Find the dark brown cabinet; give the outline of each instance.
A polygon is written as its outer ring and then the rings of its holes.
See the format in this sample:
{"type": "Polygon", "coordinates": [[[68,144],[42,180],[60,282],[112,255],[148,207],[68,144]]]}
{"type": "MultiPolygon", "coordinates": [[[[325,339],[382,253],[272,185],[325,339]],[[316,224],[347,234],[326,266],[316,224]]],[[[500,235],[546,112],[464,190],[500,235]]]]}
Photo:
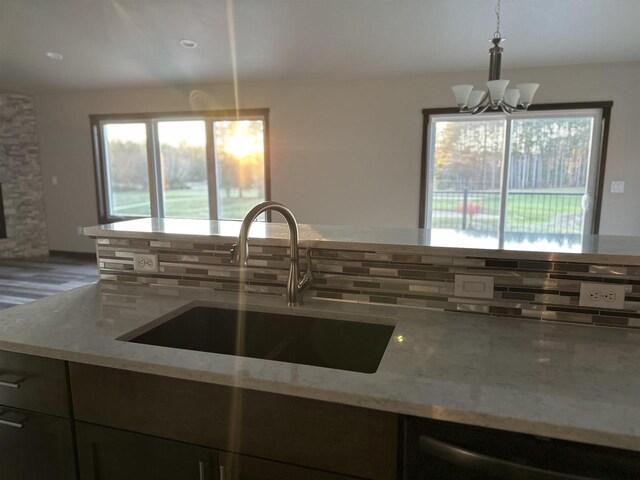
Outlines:
{"type": "Polygon", "coordinates": [[[67,365],[65,361],[11,352],[0,351],[0,404],[11,407],[68,418],[70,418],[67,373],[67,365]]]}
{"type": "Polygon", "coordinates": [[[226,453],[219,453],[219,466],[220,480],[354,480],[354,477],[349,477],[332,473],[324,472],[255,458],[251,457],[226,453]]]}
{"type": "Polygon", "coordinates": [[[70,374],[75,420],[84,422],[205,447],[220,452],[233,452],[247,457],[238,467],[235,479],[280,480],[279,468],[295,464],[300,470],[287,470],[284,480],[315,478],[331,480],[351,477],[375,480],[395,480],[397,476],[397,453],[398,417],[394,414],[333,403],[154,375],[74,363],[70,363],[70,374]],[[256,462],[249,463],[249,458],[270,460],[259,471],[256,462]],[[331,472],[335,476],[328,476],[317,472],[331,472]]]}
{"type": "Polygon", "coordinates": [[[0,480],[347,480],[351,479],[394,480],[396,475],[398,417],[394,414],[309,399],[75,363],[21,354],[0,351],[0,480]]]}
{"type": "Polygon", "coordinates": [[[75,480],[75,465],[71,422],[70,420],[32,412],[2,407],[0,415],[0,480],[75,480]]]}
{"type": "Polygon", "coordinates": [[[213,450],[178,442],[77,422],[76,427],[78,452],[81,480],[218,480],[217,453],[213,450]]]}
{"type": "Polygon", "coordinates": [[[351,480],[355,478],[241,455],[227,453],[192,445],[110,428],[77,422],[76,427],[81,480],[351,480]]]}
{"type": "Polygon", "coordinates": [[[0,351],[0,480],[76,480],[76,474],[72,422],[70,418],[67,364],[63,361],[11,352],[0,351]]]}

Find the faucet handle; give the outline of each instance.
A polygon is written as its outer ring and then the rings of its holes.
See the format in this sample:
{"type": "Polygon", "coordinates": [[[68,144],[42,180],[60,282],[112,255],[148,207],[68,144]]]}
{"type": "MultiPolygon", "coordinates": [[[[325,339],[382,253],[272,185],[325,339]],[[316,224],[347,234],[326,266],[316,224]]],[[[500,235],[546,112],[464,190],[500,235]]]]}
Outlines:
{"type": "Polygon", "coordinates": [[[236,243],[231,246],[230,250],[231,258],[231,263],[234,264],[238,264],[238,244],[236,243]]]}
{"type": "Polygon", "coordinates": [[[247,267],[248,255],[248,247],[246,243],[244,247],[242,241],[232,245],[230,249],[231,258],[230,260],[232,265],[237,265],[241,267],[247,267]]]}
{"type": "Polygon", "coordinates": [[[314,277],[312,269],[312,262],[311,257],[312,249],[307,247],[306,252],[306,256],[307,268],[305,273],[302,277],[298,279],[297,286],[298,292],[302,292],[311,285],[314,280],[314,277]]]}
{"type": "Polygon", "coordinates": [[[306,250],[306,261],[307,265],[306,276],[310,279],[308,280],[312,280],[314,277],[312,269],[312,258],[311,260],[312,252],[312,248],[308,247],[306,250]]]}

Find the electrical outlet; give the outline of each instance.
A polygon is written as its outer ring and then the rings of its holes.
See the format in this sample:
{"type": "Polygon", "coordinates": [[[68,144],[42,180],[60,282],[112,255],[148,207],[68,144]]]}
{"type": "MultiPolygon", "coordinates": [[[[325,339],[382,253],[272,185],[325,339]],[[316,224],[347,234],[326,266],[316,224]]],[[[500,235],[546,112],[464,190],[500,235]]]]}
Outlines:
{"type": "Polygon", "coordinates": [[[580,292],[579,306],[613,309],[623,309],[626,291],[626,286],[613,284],[599,283],[581,283],[580,292]]]}
{"type": "Polygon", "coordinates": [[[625,182],[623,181],[612,181],[611,183],[611,187],[610,192],[615,194],[619,194],[624,193],[625,182]]]}
{"type": "Polygon", "coordinates": [[[133,257],[134,267],[134,271],[147,272],[158,272],[158,256],[150,254],[142,254],[134,253],[133,257]]]}
{"type": "Polygon", "coordinates": [[[492,299],[494,295],[494,277],[490,276],[464,275],[455,275],[455,296],[458,297],[492,299]]]}

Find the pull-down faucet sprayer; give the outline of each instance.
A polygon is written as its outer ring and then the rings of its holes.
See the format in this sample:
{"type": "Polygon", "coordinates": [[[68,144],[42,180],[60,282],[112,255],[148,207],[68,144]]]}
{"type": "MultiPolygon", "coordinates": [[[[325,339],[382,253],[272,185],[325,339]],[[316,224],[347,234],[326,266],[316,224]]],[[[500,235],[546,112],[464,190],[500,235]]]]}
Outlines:
{"type": "Polygon", "coordinates": [[[305,274],[301,276],[299,270],[298,225],[293,213],[285,206],[279,203],[270,201],[259,204],[249,211],[243,220],[237,242],[231,249],[232,263],[239,265],[241,267],[246,267],[249,253],[248,248],[248,237],[251,226],[257,217],[261,214],[269,210],[273,210],[281,214],[285,219],[289,227],[290,241],[290,267],[286,290],[286,298],[288,306],[296,306],[302,304],[302,296],[305,289],[311,284],[313,279],[311,259],[311,249],[307,248],[306,254],[307,264],[307,270],[305,274]]]}

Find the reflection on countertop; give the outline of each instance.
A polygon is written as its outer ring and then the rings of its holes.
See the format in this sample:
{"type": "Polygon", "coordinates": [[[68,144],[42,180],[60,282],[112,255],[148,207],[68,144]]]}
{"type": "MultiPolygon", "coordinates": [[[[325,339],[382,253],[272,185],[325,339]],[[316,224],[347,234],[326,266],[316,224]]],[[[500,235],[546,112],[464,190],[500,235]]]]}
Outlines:
{"type": "MultiPolygon", "coordinates": [[[[424,248],[438,249],[433,253],[468,254],[476,250],[479,255],[501,257],[537,258],[534,254],[541,254],[547,258],[553,255],[554,260],[570,261],[575,254],[586,255],[621,257],[614,260],[625,262],[640,263],[640,258],[634,261],[633,257],[640,256],[640,238],[631,236],[556,234],[508,233],[501,239],[497,232],[449,229],[432,229],[299,224],[301,245],[319,248],[394,250],[425,253],[424,248]]],[[[93,237],[112,238],[148,239],[162,241],[233,242],[239,234],[241,221],[198,220],[157,218],[144,218],[85,228],[84,234],[93,237]]],[[[288,235],[286,224],[255,222],[249,233],[253,242],[285,245],[288,235]]],[[[599,258],[600,262],[613,260],[599,258]]]]}

